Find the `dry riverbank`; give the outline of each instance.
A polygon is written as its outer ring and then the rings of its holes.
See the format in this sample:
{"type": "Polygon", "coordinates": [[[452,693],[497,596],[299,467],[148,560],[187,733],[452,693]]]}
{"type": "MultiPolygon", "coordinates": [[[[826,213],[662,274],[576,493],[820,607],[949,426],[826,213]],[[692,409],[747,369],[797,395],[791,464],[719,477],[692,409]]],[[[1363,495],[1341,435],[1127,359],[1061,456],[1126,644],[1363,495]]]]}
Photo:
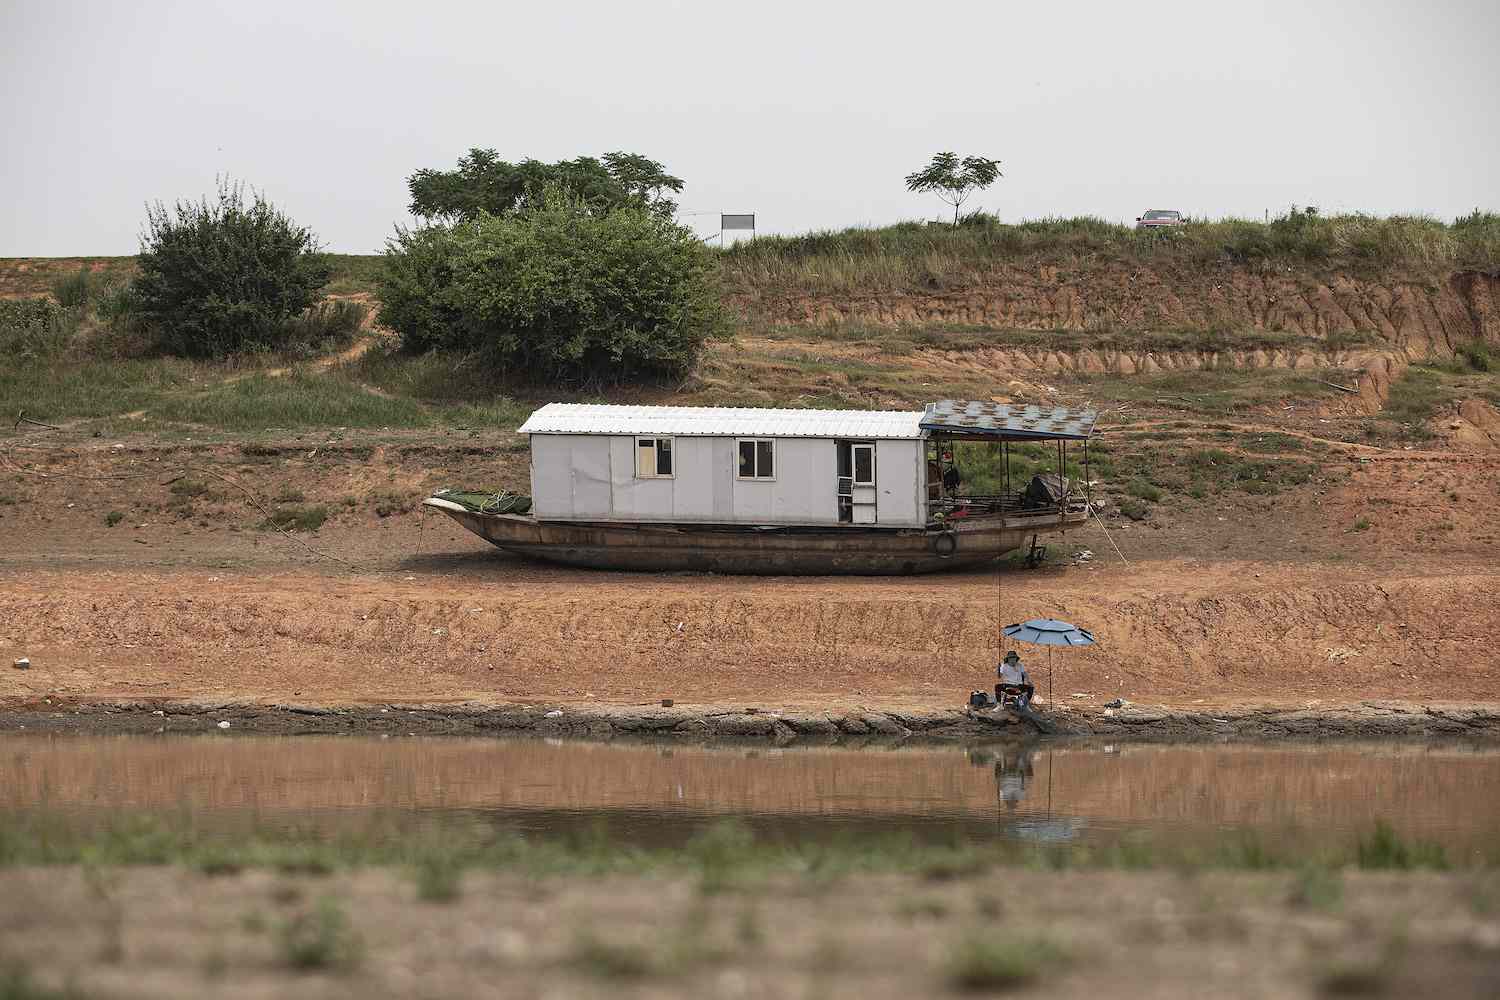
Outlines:
{"type": "Polygon", "coordinates": [[[526,734],[597,739],[740,740],[778,744],[1027,739],[1036,736],[1122,738],[1137,741],[1353,739],[1379,737],[1500,741],[1500,704],[1376,702],[1309,706],[1203,705],[1038,706],[1035,723],[1013,713],[925,707],[914,704],[820,708],[812,706],[674,705],[670,707],[589,703],[486,704],[477,702],[358,704],[339,705],[161,700],[88,700],[82,699],[0,700],[0,730],[69,733],[196,733],[424,735],[491,735],[526,734]]]}
{"type": "Polygon", "coordinates": [[[180,868],[93,869],[50,867],[0,871],[0,940],[14,980],[112,997],[281,996],[359,997],[548,996],[911,998],[1036,987],[1056,997],[1299,997],[1329,995],[1491,997],[1500,989],[1500,927],[1492,910],[1500,890],[1494,873],[1042,871],[1009,868],[967,873],[770,877],[709,892],[698,878],[676,874],[583,876],[471,872],[449,884],[386,869],[353,870],[320,876],[263,870],[211,875],[180,868]]]}

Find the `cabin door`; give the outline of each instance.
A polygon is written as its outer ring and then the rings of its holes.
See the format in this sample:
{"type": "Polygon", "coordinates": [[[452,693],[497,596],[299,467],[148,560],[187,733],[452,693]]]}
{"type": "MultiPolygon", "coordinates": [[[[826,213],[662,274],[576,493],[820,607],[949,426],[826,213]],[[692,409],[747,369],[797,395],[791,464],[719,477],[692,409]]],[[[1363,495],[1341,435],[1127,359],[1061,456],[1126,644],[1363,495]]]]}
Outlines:
{"type": "Polygon", "coordinates": [[[838,520],[843,523],[864,524],[877,524],[877,505],[875,445],[868,442],[838,441],[837,446],[837,484],[838,520]]]}

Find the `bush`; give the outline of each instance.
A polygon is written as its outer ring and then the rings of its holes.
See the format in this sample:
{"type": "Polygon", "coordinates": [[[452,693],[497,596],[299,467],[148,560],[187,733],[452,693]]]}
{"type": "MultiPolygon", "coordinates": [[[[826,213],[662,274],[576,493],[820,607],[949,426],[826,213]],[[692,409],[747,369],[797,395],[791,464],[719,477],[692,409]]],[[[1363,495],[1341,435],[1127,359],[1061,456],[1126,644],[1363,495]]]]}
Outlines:
{"type": "Polygon", "coordinates": [[[380,280],[381,322],[399,332],[408,352],[439,348],[478,353],[490,368],[543,380],[611,382],[686,374],[694,364],[705,339],[727,331],[727,316],[719,302],[711,257],[692,233],[640,205],[627,205],[602,214],[558,188],[549,188],[537,202],[503,217],[486,215],[452,226],[402,230],[388,243],[386,272],[380,280]]]}
{"type": "Polygon", "coordinates": [[[148,208],[147,232],[143,237],[134,294],[142,319],[151,327],[162,347],[171,353],[200,357],[221,357],[244,350],[282,346],[295,331],[292,321],[312,306],[330,271],[311,231],[295,223],[257,192],[247,203],[242,186],[221,182],[215,201],[178,202],[171,212],[159,202],[148,208]]]}
{"type": "Polygon", "coordinates": [[[12,362],[54,357],[65,349],[76,327],[72,312],[47,298],[0,300],[0,355],[12,362]]]}
{"type": "Polygon", "coordinates": [[[89,304],[93,294],[89,267],[85,265],[75,272],[52,282],[52,295],[63,308],[75,308],[89,304]]]}

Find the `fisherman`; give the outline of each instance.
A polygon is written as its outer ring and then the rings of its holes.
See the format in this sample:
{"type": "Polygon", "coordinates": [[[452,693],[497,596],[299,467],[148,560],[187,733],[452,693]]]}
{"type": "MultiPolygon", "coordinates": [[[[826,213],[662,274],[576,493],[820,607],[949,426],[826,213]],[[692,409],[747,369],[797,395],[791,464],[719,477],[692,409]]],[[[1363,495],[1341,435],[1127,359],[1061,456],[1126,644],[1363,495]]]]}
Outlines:
{"type": "Polygon", "coordinates": [[[1006,688],[1020,691],[1020,708],[1024,710],[1028,708],[1034,694],[1034,689],[1016,651],[1012,649],[1006,653],[997,670],[999,681],[995,689],[997,702],[1002,701],[1002,693],[1006,688]]]}

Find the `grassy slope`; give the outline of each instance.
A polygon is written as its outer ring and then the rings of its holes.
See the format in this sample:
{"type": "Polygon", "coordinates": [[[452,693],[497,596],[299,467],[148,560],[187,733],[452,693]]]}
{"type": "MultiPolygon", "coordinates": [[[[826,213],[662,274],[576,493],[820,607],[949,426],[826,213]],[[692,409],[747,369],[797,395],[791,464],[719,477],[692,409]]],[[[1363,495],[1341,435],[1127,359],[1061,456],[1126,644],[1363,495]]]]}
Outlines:
{"type": "MultiPolygon", "coordinates": [[[[683,386],[634,387],[583,397],[556,390],[505,384],[451,357],[407,358],[377,350],[348,365],[315,365],[289,358],[251,358],[220,366],[168,359],[96,360],[82,352],[59,360],[12,363],[0,368],[0,412],[52,422],[76,421],[105,435],[137,431],[241,434],[330,427],[410,429],[512,427],[533,402],[558,397],[717,404],[876,407],[910,406],[938,396],[987,398],[998,390],[1026,395],[1038,386],[1004,388],[988,365],[964,357],[997,346],[1025,351],[1074,351],[1087,348],[1189,353],[1312,348],[1308,337],[1267,330],[1181,329],[1127,330],[997,330],[933,324],[895,329],[858,326],[781,328],[752,325],[732,342],[710,345],[696,379],[683,386]],[[289,378],[265,373],[290,367],[289,378]]],[[[1500,215],[1480,215],[1449,225],[1426,219],[1346,217],[1198,223],[1165,237],[1085,218],[1002,225],[990,221],[959,227],[915,224],[755,240],[722,252],[723,280],[729,295],[771,296],[788,292],[929,290],[936,285],[982,280],[986,269],[1005,262],[1051,260],[1087,267],[1093,262],[1147,261],[1197,269],[1292,267],[1330,272],[1449,273],[1456,268],[1500,268],[1500,215]]],[[[1337,392],[1301,371],[1191,371],[1120,377],[1071,372],[1040,376],[1060,399],[1147,415],[1217,420],[1254,411],[1338,400],[1337,392]]],[[[1332,429],[1335,434],[1418,436],[1423,419],[1465,395],[1500,398],[1492,375],[1454,368],[1422,370],[1400,381],[1387,423],[1332,429]]],[[[0,261],[0,296],[40,295],[86,266],[103,286],[129,275],[133,257],[0,261]]],[[[372,292],[379,257],[334,255],[330,295],[372,292]]]]}

